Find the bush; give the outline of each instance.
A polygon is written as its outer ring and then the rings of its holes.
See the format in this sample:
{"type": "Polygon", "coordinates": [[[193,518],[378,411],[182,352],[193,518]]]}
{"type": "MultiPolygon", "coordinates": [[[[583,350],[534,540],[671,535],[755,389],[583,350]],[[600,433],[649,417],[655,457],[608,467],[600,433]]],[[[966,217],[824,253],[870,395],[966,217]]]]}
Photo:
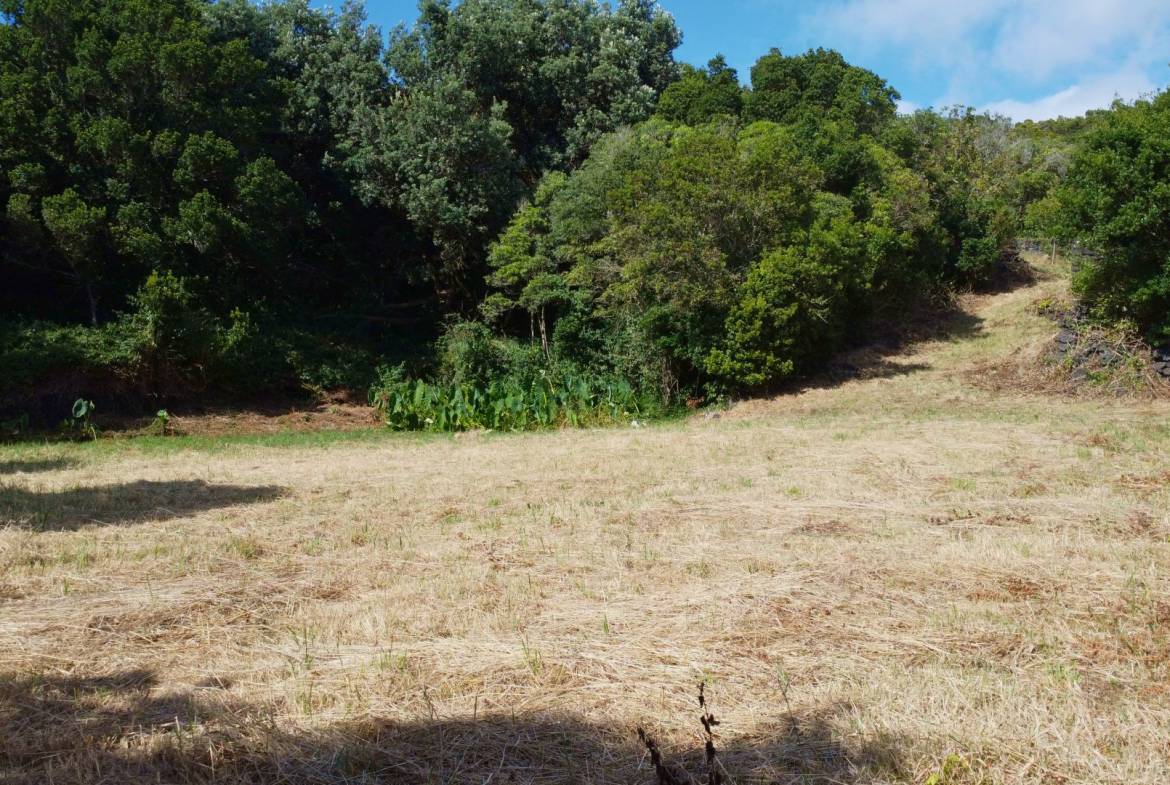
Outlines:
{"type": "Polygon", "coordinates": [[[740,302],[732,309],[727,321],[727,339],[724,347],[712,352],[707,364],[709,372],[735,388],[756,388],[808,369],[820,350],[835,346],[843,333],[844,305],[840,283],[818,262],[790,248],[776,251],[764,257],[751,271],[743,288],[740,302]]]}
{"type": "MultiPolygon", "coordinates": [[[[51,391],[55,386],[53,379],[103,379],[102,386],[132,379],[140,364],[143,350],[138,334],[123,321],[96,328],[73,325],[66,326],[34,321],[0,323],[0,406],[12,407],[33,396],[40,385],[46,385],[51,391]]],[[[70,389],[67,393],[83,391],[70,389]]]]}
{"type": "Polygon", "coordinates": [[[467,385],[478,387],[486,386],[492,380],[504,375],[507,363],[504,350],[489,328],[482,323],[470,321],[456,321],[449,324],[437,343],[438,379],[441,385],[456,387],[467,385]]]}
{"type": "Polygon", "coordinates": [[[79,394],[104,401],[103,410],[147,405],[148,399],[186,397],[210,388],[220,395],[250,396],[305,389],[316,394],[331,390],[368,388],[378,360],[349,336],[335,336],[283,326],[268,318],[236,310],[226,319],[218,319],[193,304],[186,282],[168,275],[153,276],[134,299],[136,309],[103,326],[62,325],[33,321],[0,323],[0,413],[43,410],[41,419],[54,419],[79,394]]]}
{"type": "Polygon", "coordinates": [[[962,278],[974,282],[986,280],[990,275],[1000,257],[1000,249],[995,237],[969,237],[962,240],[960,253],[956,264],[956,268],[962,278]]]}
{"type": "Polygon", "coordinates": [[[1139,101],[1131,106],[1118,104],[1099,118],[1074,159],[1066,185],[1058,192],[1062,207],[1060,218],[1066,236],[1099,251],[1101,256],[1084,266],[1074,282],[1078,292],[1088,300],[1100,317],[1115,321],[1133,321],[1152,343],[1170,342],[1170,144],[1170,92],[1164,92],[1150,101],[1139,101]]]}
{"type": "Polygon", "coordinates": [[[173,389],[201,381],[216,352],[217,325],[207,311],[199,305],[188,281],[169,272],[156,272],[149,276],[131,300],[134,310],[120,320],[134,334],[140,350],[141,370],[149,375],[148,385],[155,390],[173,389]]]}

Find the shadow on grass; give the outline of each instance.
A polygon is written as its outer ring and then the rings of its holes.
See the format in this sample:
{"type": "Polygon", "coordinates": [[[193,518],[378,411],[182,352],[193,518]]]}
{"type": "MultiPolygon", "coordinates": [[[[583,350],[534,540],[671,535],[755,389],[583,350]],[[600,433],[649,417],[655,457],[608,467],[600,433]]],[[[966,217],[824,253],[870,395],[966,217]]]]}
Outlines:
{"type": "MultiPolygon", "coordinates": [[[[587,722],[568,714],[516,714],[395,722],[378,720],[317,726],[294,734],[277,728],[269,708],[240,703],[219,690],[199,690],[183,695],[160,695],[152,673],[136,670],[96,678],[0,675],[0,780],[7,785],[53,782],[62,785],[85,782],[152,783],[158,782],[317,785],[332,783],[538,783],[549,785],[670,782],[657,779],[633,728],[587,722]]],[[[730,742],[718,740],[719,758],[733,783],[821,783],[864,785],[896,777],[901,769],[898,740],[882,737],[863,744],[845,744],[830,728],[830,722],[847,708],[833,705],[821,712],[786,719],[769,730],[730,742]]],[[[698,742],[690,750],[662,750],[678,783],[705,782],[702,745],[698,742]]],[[[661,719],[698,726],[696,709],[693,716],[661,719]]]]}
{"type": "Polygon", "coordinates": [[[79,465],[79,461],[75,459],[60,457],[61,458],[22,460],[0,460],[0,476],[5,475],[23,473],[37,473],[68,469],[79,465]]]}
{"type": "Polygon", "coordinates": [[[122,484],[75,488],[57,491],[33,491],[18,487],[0,486],[0,525],[12,525],[42,531],[68,531],[91,525],[114,525],[165,520],[182,517],[213,509],[274,501],[285,495],[287,490],[277,486],[253,486],[215,485],[200,481],[139,481],[122,484]]]}
{"type": "Polygon", "coordinates": [[[984,320],[978,316],[952,307],[905,315],[901,322],[893,323],[888,327],[875,327],[864,342],[838,354],[818,373],[781,384],[772,394],[790,394],[812,389],[829,389],[853,380],[889,379],[930,370],[932,366],[925,363],[899,360],[916,344],[928,341],[960,342],[975,339],[984,333],[984,320]]]}
{"type": "Polygon", "coordinates": [[[1052,279],[1052,274],[1034,266],[1018,252],[1008,252],[1003,255],[995,266],[989,278],[977,288],[978,292],[984,294],[996,294],[1009,292],[1042,281],[1052,279]]]}

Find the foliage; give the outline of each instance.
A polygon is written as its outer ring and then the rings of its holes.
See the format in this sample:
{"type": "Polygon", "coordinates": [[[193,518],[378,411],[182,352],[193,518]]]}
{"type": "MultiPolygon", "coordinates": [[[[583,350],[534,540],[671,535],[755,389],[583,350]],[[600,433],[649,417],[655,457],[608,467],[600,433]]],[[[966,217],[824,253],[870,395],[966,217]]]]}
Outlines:
{"type": "Polygon", "coordinates": [[[418,21],[410,29],[402,25],[392,32],[386,60],[398,84],[408,93],[454,78],[471,93],[482,112],[501,105],[502,119],[514,131],[514,149],[530,174],[583,159],[594,141],[604,133],[648,117],[657,96],[677,75],[672,53],[681,40],[672,18],[650,0],[620,0],[614,8],[575,0],[556,2],[524,2],[516,0],[465,0],[454,7],[446,0],[424,0],[420,5],[418,21]]]}
{"type": "Polygon", "coordinates": [[[517,160],[510,144],[511,128],[504,118],[504,104],[495,102],[481,112],[475,94],[448,75],[402,96],[380,113],[367,118],[370,138],[359,165],[354,164],[363,195],[390,205],[400,205],[416,228],[430,238],[438,254],[432,272],[442,287],[469,290],[469,268],[490,236],[505,222],[522,191],[517,160]]]}
{"type": "Polygon", "coordinates": [[[398,426],[509,427],[621,418],[614,413],[760,389],[811,371],[879,320],[896,320],[915,303],[993,280],[1017,232],[1075,226],[1107,255],[1079,281],[1104,316],[1133,318],[1157,336],[1169,329],[1163,181],[1164,98],[1076,120],[1019,125],[964,109],[896,116],[898,93],[879,76],[823,48],[789,57],[774,49],[754,63],[748,89],[720,55],[699,69],[673,61],[681,33],[654,0],[462,0],[422,0],[416,22],[383,36],[367,25],[360,2],[321,12],[304,0],[0,1],[0,374],[0,410],[52,408],[81,388],[105,407],[130,398],[150,407],[182,395],[243,395],[367,386],[379,364],[405,362],[420,374],[382,379],[374,394],[398,426]]]}
{"type": "MultiPolygon", "coordinates": [[[[11,209],[13,196],[22,221],[49,241],[40,247],[4,247],[8,253],[51,282],[72,280],[85,295],[84,316],[95,325],[120,306],[157,264],[175,271],[198,264],[203,257],[228,258],[232,263],[220,266],[219,288],[236,290],[258,281],[247,272],[261,269],[294,238],[301,207],[296,187],[274,163],[262,142],[265,103],[277,100],[264,78],[265,64],[249,51],[246,38],[222,39],[205,23],[203,4],[192,0],[62,3],[51,0],[30,0],[14,5],[10,23],[0,28],[0,91],[10,98],[0,105],[0,166],[25,173],[0,192],[11,209]]],[[[45,295],[55,300],[62,286],[54,286],[45,295]]]]}
{"type": "Polygon", "coordinates": [[[430,266],[450,306],[466,307],[481,293],[485,247],[508,221],[514,207],[546,170],[570,167],[581,161],[601,134],[649,117],[659,94],[676,75],[672,52],[681,39],[672,19],[651,0],[621,0],[615,8],[586,1],[466,0],[453,7],[447,0],[423,0],[416,24],[392,30],[386,57],[396,94],[388,105],[362,112],[351,130],[345,163],[366,200],[400,207],[436,248],[430,266]]]}
{"type": "Polygon", "coordinates": [[[91,401],[80,397],[74,403],[71,410],[71,419],[69,423],[69,429],[80,435],[86,436],[93,440],[98,438],[97,429],[93,421],[93,415],[96,409],[95,404],[91,401]]]}
{"type": "Polygon", "coordinates": [[[679,79],[663,91],[657,106],[657,114],[665,120],[688,125],[700,125],[722,116],[737,117],[741,114],[743,106],[743,93],[736,70],[728,66],[723,55],[717,55],[702,69],[684,65],[679,79]]]}
{"type": "Polygon", "coordinates": [[[992,278],[1004,251],[1010,247],[1020,229],[1029,204],[1044,195],[1044,187],[1029,190],[1020,186],[1021,176],[1032,167],[1045,165],[1035,157],[1032,144],[1013,135],[1011,123],[1005,118],[977,114],[968,108],[956,107],[947,113],[919,112],[898,122],[887,134],[889,143],[905,157],[909,165],[923,176],[942,233],[940,253],[941,275],[961,286],[977,286],[992,278]]]}
{"type": "Polygon", "coordinates": [[[124,323],[115,323],[96,328],[57,325],[45,322],[0,322],[0,406],[9,406],[26,399],[39,387],[47,389],[74,386],[98,374],[116,377],[132,374],[140,356],[134,336],[124,323]]]}
{"type": "Polygon", "coordinates": [[[377,360],[343,343],[336,345],[323,336],[300,330],[262,328],[240,311],[232,319],[193,323],[174,301],[166,301],[167,310],[130,313],[97,328],[77,325],[63,326],[45,322],[0,322],[0,408],[5,411],[47,405],[44,417],[52,416],[52,409],[67,391],[83,386],[98,400],[125,405],[124,401],[191,398],[197,393],[240,396],[273,391],[361,389],[370,383],[377,360]],[[206,352],[207,365],[198,365],[198,352],[206,352]]]}
{"type": "MultiPolygon", "coordinates": [[[[237,348],[215,339],[216,326],[243,312],[278,323],[318,320],[341,305],[376,314],[380,303],[398,296],[405,283],[395,253],[413,242],[411,228],[389,210],[365,208],[332,163],[357,105],[375,104],[387,81],[378,38],[361,29],[361,12],[355,5],[336,15],[310,10],[305,0],[289,0],[260,7],[244,0],[132,0],[116,3],[31,0],[6,5],[7,23],[0,26],[0,157],[0,236],[0,305],[23,322],[86,323],[141,357],[156,392],[179,378],[205,377],[237,348]]],[[[112,367],[98,356],[83,367],[112,367]]]]}
{"type": "Polygon", "coordinates": [[[407,378],[400,367],[384,372],[382,380],[372,388],[370,400],[389,427],[399,430],[458,431],[473,429],[511,430],[558,427],[578,427],[626,422],[639,413],[639,400],[632,386],[622,379],[594,379],[570,372],[561,373],[543,372],[526,382],[514,377],[497,378],[481,386],[469,382],[440,384],[407,378]]]}
{"type": "Polygon", "coordinates": [[[1093,305],[1098,315],[1113,320],[1129,320],[1156,343],[1170,342],[1170,141],[1170,93],[1164,92],[1151,99],[1128,105],[1118,103],[1094,124],[1074,158],[1065,185],[1059,190],[1061,231],[1066,238],[1079,240],[1100,252],[1100,257],[1084,265],[1075,282],[1077,290],[1093,305]]]}
{"type": "Polygon", "coordinates": [[[480,309],[490,321],[496,321],[512,309],[522,309],[528,314],[530,334],[534,339],[538,323],[542,350],[549,355],[548,309],[564,305],[572,299],[568,284],[559,270],[551,240],[548,236],[549,226],[547,212],[557,192],[568,181],[562,173],[554,172],[546,176],[537,191],[532,204],[521,206],[506,229],[490,248],[488,262],[493,271],[486,281],[496,290],[486,298],[480,309]]]}
{"type": "Polygon", "coordinates": [[[818,198],[816,219],[799,243],[767,253],[751,267],[740,290],[738,301],[731,307],[726,319],[726,339],[721,347],[713,350],[706,364],[708,372],[737,386],[757,387],[814,367],[818,359],[840,346],[848,330],[847,318],[868,282],[861,227],[853,220],[847,199],[825,194],[818,198]]]}
{"type": "Polygon", "coordinates": [[[672,53],[680,38],[671,18],[649,0],[624,0],[612,8],[586,0],[422,2],[417,23],[391,32],[388,48],[355,1],[335,12],[316,10],[305,0],[127,0],[119,3],[3,0],[0,30],[0,306],[11,324],[90,325],[85,336],[126,349],[116,363],[87,350],[81,367],[100,388],[137,373],[142,394],[163,395],[185,385],[231,392],[276,390],[291,382],[315,389],[367,380],[380,355],[421,355],[446,315],[475,313],[485,289],[487,246],[548,169],[567,169],[582,161],[600,135],[651,116],[658,96],[677,76],[672,53]]]}
{"type": "MultiPolygon", "coordinates": [[[[832,353],[863,333],[871,317],[895,318],[916,301],[931,299],[948,287],[973,285],[989,278],[1015,235],[1026,189],[1012,187],[1024,156],[997,120],[964,112],[893,119],[893,93],[882,111],[847,102],[848,87],[862,78],[827,53],[809,53],[790,65],[774,52],[760,66],[761,73],[818,66],[840,112],[823,111],[822,93],[791,89],[784,98],[786,123],[762,121],[746,124],[729,115],[694,126],[655,120],[605,138],[577,171],[547,178],[534,200],[522,206],[491,250],[493,292],[484,309],[501,331],[521,334],[525,323],[507,318],[519,310],[540,318],[542,347],[551,358],[570,357],[603,373],[615,373],[664,400],[765,388],[791,376],[812,371],[832,353]],[[861,130],[867,122],[877,137],[861,130]]],[[[766,79],[762,90],[781,88],[766,79]]]]}
{"type": "Polygon", "coordinates": [[[215,325],[210,316],[198,303],[187,281],[168,272],[151,274],[140,289],[131,299],[132,310],[125,321],[135,335],[141,368],[152,374],[156,388],[167,387],[169,379],[181,377],[186,370],[205,368],[211,360],[216,339],[215,325]]]}
{"type": "Polygon", "coordinates": [[[476,322],[456,321],[449,325],[437,344],[438,378],[442,384],[459,387],[463,385],[484,386],[507,371],[507,350],[486,325],[476,322]]]}
{"type": "Polygon", "coordinates": [[[751,120],[769,120],[784,124],[796,124],[824,119],[836,122],[845,122],[859,133],[875,133],[893,118],[899,93],[873,72],[850,64],[835,50],[816,49],[799,56],[786,56],[774,48],[770,53],[759,59],[751,70],[752,88],[745,100],[745,114],[751,120]]]}

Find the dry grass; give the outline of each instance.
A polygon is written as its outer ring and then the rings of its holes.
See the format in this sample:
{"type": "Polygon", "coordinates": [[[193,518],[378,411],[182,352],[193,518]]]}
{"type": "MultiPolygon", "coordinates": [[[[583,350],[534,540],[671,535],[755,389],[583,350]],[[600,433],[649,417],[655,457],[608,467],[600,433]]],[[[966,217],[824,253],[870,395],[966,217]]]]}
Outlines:
{"type": "Polygon", "coordinates": [[[703,736],[694,697],[703,679],[719,720],[719,760],[736,782],[809,783],[979,785],[995,783],[1164,785],[1170,778],[1170,405],[1044,397],[973,385],[967,372],[1040,343],[1055,331],[1031,306],[1063,285],[1055,279],[968,303],[967,330],[883,360],[908,370],[740,406],[724,417],[641,429],[364,442],[295,448],[243,446],[157,453],[52,448],[0,451],[0,783],[244,782],[651,783],[655,776],[634,729],[646,726],[669,760],[701,771],[703,736]]]}

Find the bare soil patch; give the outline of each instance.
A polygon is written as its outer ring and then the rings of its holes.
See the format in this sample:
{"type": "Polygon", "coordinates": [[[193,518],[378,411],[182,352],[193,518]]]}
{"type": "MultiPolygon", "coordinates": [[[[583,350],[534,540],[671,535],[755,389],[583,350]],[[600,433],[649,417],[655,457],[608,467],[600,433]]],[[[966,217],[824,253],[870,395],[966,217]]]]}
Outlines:
{"type": "MultiPolygon", "coordinates": [[[[243,409],[183,410],[170,411],[170,432],[177,435],[216,437],[238,435],[326,431],[363,430],[381,426],[376,413],[370,406],[349,402],[328,402],[279,401],[243,409]]],[[[102,421],[105,435],[133,436],[155,433],[154,420],[149,417],[111,417],[102,421]]]]}

